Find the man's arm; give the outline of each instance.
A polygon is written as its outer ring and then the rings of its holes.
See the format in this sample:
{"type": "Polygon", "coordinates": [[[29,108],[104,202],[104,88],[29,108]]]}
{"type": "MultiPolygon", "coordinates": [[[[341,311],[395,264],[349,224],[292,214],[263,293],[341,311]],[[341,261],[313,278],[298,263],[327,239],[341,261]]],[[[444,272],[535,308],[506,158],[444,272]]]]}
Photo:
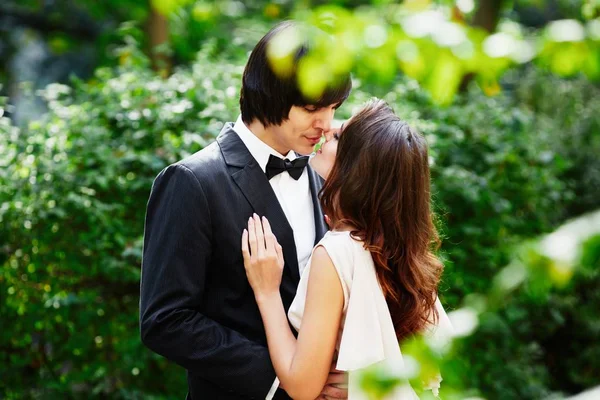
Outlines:
{"type": "Polygon", "coordinates": [[[223,326],[198,312],[205,289],[208,264],[211,253],[211,218],[207,200],[199,181],[191,170],[181,165],[172,165],[161,172],[155,180],[147,209],[141,283],[140,320],[141,337],[144,344],[152,350],[185,368],[191,373],[239,395],[264,399],[275,380],[275,373],[271,364],[267,348],[249,340],[237,332],[223,326]]]}

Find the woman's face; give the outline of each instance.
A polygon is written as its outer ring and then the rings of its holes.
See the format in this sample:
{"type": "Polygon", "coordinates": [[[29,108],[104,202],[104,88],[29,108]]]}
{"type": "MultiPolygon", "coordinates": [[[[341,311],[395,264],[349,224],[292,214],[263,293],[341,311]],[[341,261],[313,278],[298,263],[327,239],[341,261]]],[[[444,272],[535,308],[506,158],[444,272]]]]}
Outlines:
{"type": "Polygon", "coordinates": [[[334,164],[337,152],[338,141],[342,133],[343,125],[342,127],[331,130],[325,134],[325,141],[321,147],[317,152],[310,160],[310,165],[323,179],[327,179],[334,164]]]}

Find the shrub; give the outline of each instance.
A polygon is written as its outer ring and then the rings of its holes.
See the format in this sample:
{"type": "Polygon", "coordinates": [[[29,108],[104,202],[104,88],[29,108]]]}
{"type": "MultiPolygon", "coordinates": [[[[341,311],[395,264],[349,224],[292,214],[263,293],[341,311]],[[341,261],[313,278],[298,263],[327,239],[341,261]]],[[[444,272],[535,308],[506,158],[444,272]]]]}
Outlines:
{"type": "Polygon", "coordinates": [[[522,71],[518,70],[507,78],[513,87],[514,94],[518,102],[534,112],[536,125],[547,134],[554,152],[562,157],[566,164],[562,178],[574,195],[564,210],[560,211],[563,219],[580,215],[600,207],[600,159],[598,152],[600,145],[600,88],[581,76],[570,79],[561,79],[547,72],[531,68],[522,71]]]}
{"type": "MultiPolygon", "coordinates": [[[[75,80],[70,86],[50,85],[40,95],[48,102],[49,112],[20,131],[0,116],[0,324],[5,328],[0,333],[0,392],[7,398],[109,397],[114,398],[183,398],[186,386],[183,371],[141,346],[138,328],[138,299],[144,213],[153,178],[165,166],[202,148],[213,140],[225,122],[236,118],[243,60],[216,50],[208,43],[191,67],[179,69],[167,80],[161,80],[148,69],[148,61],[131,45],[120,50],[120,67],[99,69],[89,83],[75,80]]],[[[559,221],[554,211],[564,205],[570,194],[561,177],[565,163],[550,144],[552,138],[540,128],[532,111],[514,102],[509,95],[489,99],[473,91],[448,108],[438,108],[414,81],[401,80],[388,92],[379,94],[392,104],[399,115],[418,126],[427,135],[431,148],[434,199],[445,241],[443,249],[447,262],[443,291],[444,302],[452,310],[466,294],[485,291],[494,273],[510,259],[512,244],[550,229],[559,221]]],[[[519,380],[518,368],[540,367],[525,337],[511,338],[509,348],[522,356],[503,382],[508,387],[519,380]]],[[[338,116],[346,117],[377,89],[359,83],[338,116]]],[[[499,354],[486,350],[473,353],[474,370],[482,373],[500,362],[499,354]]],[[[535,394],[549,389],[546,371],[527,374],[541,382],[535,394]]],[[[514,307],[525,320],[537,309],[521,304],[514,307]]],[[[486,388],[491,384],[483,378],[473,378],[473,385],[486,388]]]]}
{"type": "MultiPolygon", "coordinates": [[[[600,345],[597,340],[600,330],[597,311],[600,306],[600,296],[597,289],[600,282],[600,231],[596,225],[595,232],[574,249],[579,253],[572,268],[573,274],[565,284],[556,270],[564,270],[564,261],[554,259],[543,254],[533,246],[527,244],[516,259],[527,270],[529,277],[519,289],[503,298],[496,309],[491,309],[482,315],[480,326],[472,336],[461,342],[458,351],[464,364],[469,367],[463,375],[465,385],[476,388],[487,398],[537,399],[576,394],[600,384],[597,372],[600,368],[600,345]]],[[[571,232],[570,242],[577,232],[571,232]]],[[[566,245],[561,251],[571,247],[566,245]]]]}
{"type": "Polygon", "coordinates": [[[2,270],[0,280],[2,327],[0,338],[2,383],[14,393],[27,393],[45,398],[63,397],[70,393],[127,398],[166,393],[182,399],[186,386],[183,373],[144,348],[139,339],[137,309],[145,206],[154,176],[165,166],[202,148],[217,135],[223,122],[234,118],[241,72],[240,65],[209,62],[207,47],[192,69],[179,71],[164,81],[153,75],[135,49],[127,49],[126,66],[114,70],[101,68],[90,83],[74,81],[72,87],[52,84],[41,94],[48,102],[49,112],[41,121],[33,121],[20,132],[4,118],[0,127],[1,170],[0,181],[0,234],[2,270]]]}

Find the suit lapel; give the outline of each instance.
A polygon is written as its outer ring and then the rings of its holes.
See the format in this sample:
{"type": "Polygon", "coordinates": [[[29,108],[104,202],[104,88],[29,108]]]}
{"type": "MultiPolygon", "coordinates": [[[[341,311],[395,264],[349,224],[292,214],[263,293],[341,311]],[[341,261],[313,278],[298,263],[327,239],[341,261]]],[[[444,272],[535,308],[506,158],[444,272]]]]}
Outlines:
{"type": "Polygon", "coordinates": [[[321,189],[323,184],[323,180],[310,166],[307,166],[307,170],[309,178],[309,183],[314,212],[315,232],[315,245],[321,240],[328,229],[324,217],[324,215],[319,198],[319,192],[321,189]]]}
{"type": "Polygon", "coordinates": [[[229,170],[234,181],[251,205],[255,213],[268,219],[271,225],[274,234],[284,250],[285,265],[295,281],[299,281],[300,277],[293,231],[265,174],[234,130],[232,124],[226,124],[217,140],[226,163],[230,166],[229,170]]]}

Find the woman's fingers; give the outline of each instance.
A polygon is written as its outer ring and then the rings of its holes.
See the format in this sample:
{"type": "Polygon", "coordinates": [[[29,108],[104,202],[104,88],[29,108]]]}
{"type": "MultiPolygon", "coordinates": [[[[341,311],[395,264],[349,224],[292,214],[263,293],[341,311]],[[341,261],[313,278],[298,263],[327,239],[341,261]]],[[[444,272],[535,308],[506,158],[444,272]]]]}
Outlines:
{"type": "Polygon", "coordinates": [[[253,259],[257,258],[258,252],[258,244],[256,234],[255,225],[253,217],[250,217],[248,223],[248,239],[250,250],[250,255],[252,259],[253,259]]]}
{"type": "Polygon", "coordinates": [[[244,259],[244,263],[248,280],[256,296],[262,293],[274,293],[279,291],[281,281],[283,262],[282,250],[273,234],[269,223],[266,218],[262,220],[256,213],[248,221],[248,231],[244,230],[242,237],[242,251],[244,259]]]}
{"type": "Polygon", "coordinates": [[[265,242],[262,224],[260,218],[257,214],[253,214],[253,221],[255,233],[257,244],[257,257],[260,259],[264,258],[265,254],[265,242]]]}
{"type": "Polygon", "coordinates": [[[273,233],[272,232],[269,221],[266,217],[262,217],[262,221],[265,238],[265,244],[267,252],[275,253],[276,251],[275,245],[277,241],[273,233]]]}
{"type": "MultiPolygon", "coordinates": [[[[249,256],[248,260],[264,259],[268,257],[275,257],[282,266],[283,264],[283,251],[272,231],[270,224],[267,218],[265,217],[260,218],[256,213],[249,219],[247,237],[246,241],[249,243],[249,256]]],[[[242,239],[244,242],[244,234],[242,239]]]]}
{"type": "Polygon", "coordinates": [[[269,222],[267,218],[263,216],[263,226],[265,234],[265,240],[267,247],[267,251],[271,254],[275,255],[280,266],[283,267],[284,263],[283,253],[282,246],[278,243],[277,239],[273,233],[269,222]]]}
{"type": "Polygon", "coordinates": [[[282,267],[282,269],[285,263],[284,259],[282,246],[278,243],[276,243],[275,248],[279,264],[282,267]]]}
{"type": "Polygon", "coordinates": [[[242,242],[241,246],[244,263],[246,266],[250,261],[250,253],[248,241],[248,230],[244,228],[242,236],[242,242]]]}

